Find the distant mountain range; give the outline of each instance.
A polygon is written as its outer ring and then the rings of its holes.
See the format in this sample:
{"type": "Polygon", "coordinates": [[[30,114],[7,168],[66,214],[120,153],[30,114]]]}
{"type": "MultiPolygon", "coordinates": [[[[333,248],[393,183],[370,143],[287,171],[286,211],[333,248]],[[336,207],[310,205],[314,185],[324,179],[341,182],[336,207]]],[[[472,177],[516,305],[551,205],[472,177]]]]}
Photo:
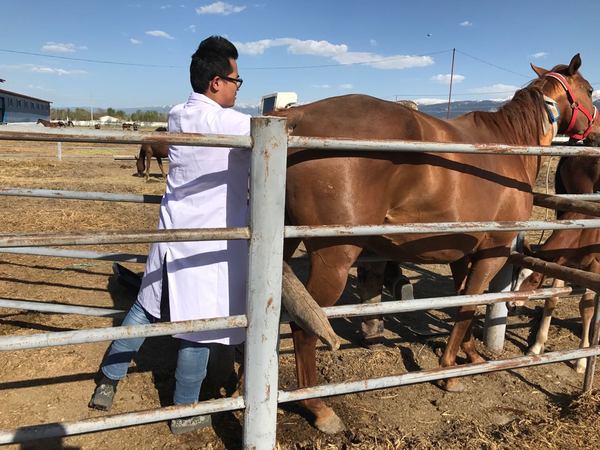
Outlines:
{"type": "MultiPolygon", "coordinates": [[[[469,100],[465,101],[459,101],[451,102],[450,107],[450,118],[473,111],[483,111],[492,112],[497,111],[499,107],[503,105],[507,101],[498,101],[490,100],[474,101],[469,100]]],[[[435,104],[419,104],[419,110],[434,117],[442,118],[446,118],[448,110],[448,103],[437,103],[435,104]]],[[[132,108],[114,108],[119,109],[130,115],[138,110],[145,111],[151,110],[168,113],[173,105],[166,105],[162,106],[156,106],[132,108]]],[[[235,106],[234,109],[253,116],[258,115],[258,106],[247,106],[235,106]]],[[[600,109],[600,98],[595,98],[594,103],[596,107],[600,109]]]]}

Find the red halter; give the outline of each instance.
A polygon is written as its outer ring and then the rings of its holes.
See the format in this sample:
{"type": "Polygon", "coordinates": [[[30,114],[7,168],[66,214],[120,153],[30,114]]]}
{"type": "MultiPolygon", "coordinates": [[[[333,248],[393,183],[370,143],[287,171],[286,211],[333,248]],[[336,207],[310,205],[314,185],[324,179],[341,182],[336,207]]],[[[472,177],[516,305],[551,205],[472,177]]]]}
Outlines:
{"type": "Polygon", "coordinates": [[[572,90],[564,77],[556,72],[549,72],[545,74],[545,76],[557,79],[559,81],[566,91],[573,111],[571,120],[565,134],[577,140],[582,140],[586,138],[590,132],[598,116],[598,110],[594,105],[594,111],[593,116],[582,106],[578,103],[572,90]],[[587,118],[589,122],[589,125],[586,131],[582,134],[571,133],[575,125],[578,111],[581,111],[587,118]]]}

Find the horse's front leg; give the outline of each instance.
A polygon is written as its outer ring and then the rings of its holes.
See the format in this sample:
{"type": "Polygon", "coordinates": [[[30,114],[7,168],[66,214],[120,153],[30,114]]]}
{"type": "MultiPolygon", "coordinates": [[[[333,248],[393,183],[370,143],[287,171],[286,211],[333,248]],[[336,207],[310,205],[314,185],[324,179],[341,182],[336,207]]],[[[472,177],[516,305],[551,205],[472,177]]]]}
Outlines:
{"type": "MultiPolygon", "coordinates": [[[[539,328],[537,333],[535,342],[531,348],[527,352],[528,355],[538,355],[543,353],[547,339],[552,316],[558,302],[559,298],[555,296],[546,299],[545,301],[543,313],[539,328]]],[[[551,287],[555,288],[564,286],[564,281],[555,278],[551,287]]]]}
{"type": "Polygon", "coordinates": [[[165,181],[166,179],[166,175],[163,167],[162,160],[161,158],[157,157],[157,162],[161,171],[162,177],[165,181]]]}
{"type": "MultiPolygon", "coordinates": [[[[342,293],[346,284],[349,270],[362,249],[353,245],[339,245],[331,247],[323,247],[324,240],[310,239],[305,242],[310,258],[310,275],[306,286],[307,290],[320,306],[331,306],[338,300],[342,293]]],[[[298,384],[299,388],[317,385],[316,358],[316,336],[292,324],[292,333],[294,344],[298,384]]],[[[333,410],[324,404],[320,398],[301,400],[300,404],[315,416],[314,427],[327,434],[333,434],[344,430],[345,426],[333,410]]]]}
{"type": "Polygon", "coordinates": [[[152,158],[151,152],[147,151],[149,152],[146,152],[146,163],[145,180],[147,181],[149,180],[150,170],[151,156],[152,158]]]}
{"type": "MultiPolygon", "coordinates": [[[[595,294],[584,294],[581,299],[579,304],[579,308],[582,320],[582,334],[579,348],[586,348],[590,346],[590,329],[594,311],[594,300],[595,294]]],[[[577,361],[575,368],[577,373],[585,373],[587,365],[587,358],[582,358],[577,361]]]]}
{"type": "MultiPolygon", "coordinates": [[[[475,348],[472,330],[472,322],[477,306],[461,306],[458,312],[457,318],[444,352],[440,360],[441,367],[449,367],[455,365],[458,351],[461,346],[466,355],[469,362],[481,362],[483,360],[475,348]]],[[[484,259],[479,259],[473,262],[467,277],[465,288],[465,295],[479,295],[483,293],[489,282],[505,263],[507,259],[507,257],[497,256],[484,259]]],[[[447,379],[438,381],[438,385],[447,391],[458,392],[464,391],[464,387],[457,378],[449,378],[447,379]]]]}

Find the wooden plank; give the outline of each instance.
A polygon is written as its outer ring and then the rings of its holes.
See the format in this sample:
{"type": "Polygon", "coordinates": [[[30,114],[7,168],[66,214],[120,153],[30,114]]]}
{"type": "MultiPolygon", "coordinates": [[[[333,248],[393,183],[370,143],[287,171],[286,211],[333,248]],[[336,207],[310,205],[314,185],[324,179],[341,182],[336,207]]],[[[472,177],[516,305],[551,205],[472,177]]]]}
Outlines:
{"type": "Polygon", "coordinates": [[[600,217],[600,204],[579,200],[567,199],[551,195],[538,193],[534,193],[534,205],[551,209],[563,211],[567,211],[585,214],[600,217]]]}
{"type": "Polygon", "coordinates": [[[571,283],[580,286],[590,289],[598,293],[600,292],[600,275],[590,272],[563,266],[542,260],[538,258],[523,255],[517,252],[511,252],[508,262],[546,275],[549,277],[557,278],[571,283]]]}

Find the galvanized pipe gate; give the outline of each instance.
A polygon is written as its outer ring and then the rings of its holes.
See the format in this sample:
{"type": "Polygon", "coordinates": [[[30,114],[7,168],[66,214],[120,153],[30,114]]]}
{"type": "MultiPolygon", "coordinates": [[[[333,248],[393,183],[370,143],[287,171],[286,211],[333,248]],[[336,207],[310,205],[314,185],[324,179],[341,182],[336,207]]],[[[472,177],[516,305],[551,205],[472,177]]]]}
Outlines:
{"type": "MultiPolygon", "coordinates": [[[[276,447],[277,403],[412,384],[439,379],[549,363],[585,357],[589,357],[588,372],[600,350],[598,346],[599,318],[598,305],[594,320],[592,347],[462,366],[421,371],[403,375],[282,391],[278,390],[278,339],[281,305],[283,237],[300,237],[383,234],[481,231],[495,229],[510,231],[530,229],[600,228],[600,220],[575,221],[568,224],[557,222],[408,224],[404,226],[370,226],[284,227],[285,177],[287,148],[364,149],[399,151],[458,152],[555,155],[600,154],[598,149],[570,147],[515,147],[500,145],[441,144],[388,141],[379,142],[286,137],[284,119],[264,117],[252,118],[252,137],[181,134],[47,130],[41,134],[15,128],[0,132],[0,140],[19,140],[136,143],[148,142],[252,148],[250,211],[250,228],[222,229],[147,231],[142,234],[122,232],[85,233],[77,232],[18,235],[0,235],[0,248],[109,243],[186,241],[213,239],[250,239],[247,315],[226,318],[180,322],[1,338],[0,351],[102,341],[125,337],[170,335],[176,333],[235,327],[247,327],[245,358],[245,389],[243,397],[222,399],[191,405],[177,406],[77,421],[0,430],[0,445],[43,438],[72,435],[214,412],[244,409],[244,447],[250,449],[272,449],[276,447]]],[[[536,299],[585,291],[567,287],[524,292],[506,292],[476,296],[447,297],[380,304],[350,305],[324,309],[329,317],[373,315],[423,309],[435,309],[466,304],[495,304],[516,298],[536,299]]],[[[120,313],[111,309],[107,314],[120,313]]]]}

